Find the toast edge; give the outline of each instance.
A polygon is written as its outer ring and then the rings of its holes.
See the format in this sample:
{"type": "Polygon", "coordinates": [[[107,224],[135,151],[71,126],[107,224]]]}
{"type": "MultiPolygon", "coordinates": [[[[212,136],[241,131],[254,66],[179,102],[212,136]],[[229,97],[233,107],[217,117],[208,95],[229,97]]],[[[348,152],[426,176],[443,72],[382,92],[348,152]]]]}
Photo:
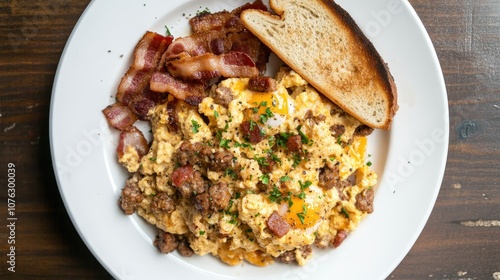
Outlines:
{"type": "MultiPolygon", "coordinates": [[[[338,13],[344,23],[351,28],[352,32],[365,47],[375,63],[376,72],[381,76],[386,90],[388,103],[388,113],[384,122],[377,124],[368,123],[364,122],[362,118],[344,106],[338,105],[344,110],[355,117],[361,122],[373,128],[388,130],[390,129],[393,119],[399,107],[397,104],[397,87],[388,66],[378,52],[371,41],[369,40],[346,10],[333,1],[327,0],[315,0],[325,7],[335,13],[338,13]]],[[[275,20],[281,20],[280,14],[277,15],[262,11],[249,9],[242,12],[241,17],[243,23],[247,29],[248,29],[258,37],[265,43],[269,43],[253,30],[252,27],[247,25],[244,20],[245,14],[256,12],[269,17],[275,20]]],[[[277,56],[281,58],[284,62],[288,64],[283,57],[281,57],[278,50],[274,50],[273,46],[267,46],[274,51],[277,56]]],[[[307,81],[312,85],[315,85],[314,81],[307,81]]],[[[298,73],[300,74],[300,69],[298,69],[298,73]]],[[[278,11],[282,13],[284,11],[278,11]]]]}

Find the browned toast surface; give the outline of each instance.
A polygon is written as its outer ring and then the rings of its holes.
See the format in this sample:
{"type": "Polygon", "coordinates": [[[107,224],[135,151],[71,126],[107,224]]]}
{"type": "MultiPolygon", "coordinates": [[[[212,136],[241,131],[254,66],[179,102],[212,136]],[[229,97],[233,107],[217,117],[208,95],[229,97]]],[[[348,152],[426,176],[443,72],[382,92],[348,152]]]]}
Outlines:
{"type": "Polygon", "coordinates": [[[398,108],[397,103],[397,92],[394,80],[387,66],[373,45],[363,33],[349,14],[335,2],[326,0],[271,0],[270,5],[276,15],[256,10],[247,10],[242,13],[241,18],[245,26],[275,53],[281,59],[319,91],[347,112],[365,124],[374,128],[389,129],[393,118],[398,108]]]}

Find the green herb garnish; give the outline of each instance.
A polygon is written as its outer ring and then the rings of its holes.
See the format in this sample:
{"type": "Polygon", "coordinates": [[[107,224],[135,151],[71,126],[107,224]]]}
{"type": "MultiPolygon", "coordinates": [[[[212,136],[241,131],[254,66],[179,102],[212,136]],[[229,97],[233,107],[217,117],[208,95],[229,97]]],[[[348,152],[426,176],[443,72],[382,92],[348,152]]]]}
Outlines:
{"type": "Polygon", "coordinates": [[[345,208],[343,206],[341,209],[341,213],[345,215],[348,220],[349,218],[349,214],[345,208]]]}
{"type": "Polygon", "coordinates": [[[221,139],[219,145],[221,147],[228,149],[230,148],[229,144],[231,140],[227,139],[221,139]]]}
{"type": "Polygon", "coordinates": [[[303,204],[302,207],[303,211],[300,213],[298,213],[296,214],[299,219],[302,225],[303,224],[304,224],[305,215],[307,214],[307,208],[306,204],[303,204]]]}
{"type": "Polygon", "coordinates": [[[274,187],[269,194],[269,200],[272,202],[280,203],[282,199],[282,195],[278,188],[275,185],[274,187]]]}
{"type": "Polygon", "coordinates": [[[309,139],[301,130],[302,125],[298,125],[300,126],[297,126],[297,130],[299,134],[301,137],[301,139],[302,143],[303,143],[310,146],[313,144],[313,140],[309,139]]]}
{"type": "Polygon", "coordinates": [[[291,180],[291,178],[290,177],[285,175],[286,176],[283,176],[280,178],[280,182],[287,182],[291,180]]]}
{"type": "Polygon", "coordinates": [[[270,177],[269,179],[269,174],[263,174],[260,178],[261,182],[266,185],[269,184],[270,177]]]}
{"type": "Polygon", "coordinates": [[[201,126],[197,121],[193,120],[191,120],[192,127],[191,128],[192,132],[195,134],[199,132],[199,129],[201,126]]]}

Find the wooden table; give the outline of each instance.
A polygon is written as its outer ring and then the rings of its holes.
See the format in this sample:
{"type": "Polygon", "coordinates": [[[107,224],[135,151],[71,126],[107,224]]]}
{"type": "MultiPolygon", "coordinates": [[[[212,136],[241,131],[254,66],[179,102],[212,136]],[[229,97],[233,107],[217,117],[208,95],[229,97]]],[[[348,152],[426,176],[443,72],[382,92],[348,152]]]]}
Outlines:
{"type": "MultiPolygon", "coordinates": [[[[500,2],[496,0],[446,0],[440,1],[410,0],[426,27],[435,46],[444,74],[448,92],[450,115],[450,141],[448,162],[442,187],[433,212],[422,234],[410,252],[388,279],[500,279],[500,2]]],[[[45,279],[108,279],[112,278],[88,250],[74,228],[62,203],[54,177],[49,150],[48,123],[52,84],[59,59],[69,34],[89,1],[63,0],[43,1],[9,0],[0,2],[0,219],[3,225],[7,218],[7,190],[8,163],[15,163],[16,185],[16,273],[7,272],[8,237],[9,233],[5,224],[0,228],[0,279],[16,279],[40,278],[45,279]]]]}

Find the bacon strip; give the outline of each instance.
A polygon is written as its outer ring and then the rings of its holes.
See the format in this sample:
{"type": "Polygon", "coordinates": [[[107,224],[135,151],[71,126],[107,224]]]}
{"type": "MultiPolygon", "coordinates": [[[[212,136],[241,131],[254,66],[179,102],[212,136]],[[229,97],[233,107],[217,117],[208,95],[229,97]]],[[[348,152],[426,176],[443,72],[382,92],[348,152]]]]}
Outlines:
{"type": "Polygon", "coordinates": [[[212,53],[217,55],[234,51],[246,53],[258,66],[260,72],[264,71],[270,52],[268,48],[264,45],[252,34],[246,30],[236,33],[226,34],[224,30],[222,31],[210,31],[185,37],[177,38],[168,48],[165,52],[162,61],[169,61],[187,56],[199,56],[208,53],[212,53]]]}
{"type": "Polygon", "coordinates": [[[153,32],[147,31],[135,47],[134,54],[134,61],[127,72],[122,79],[119,85],[116,96],[117,100],[124,105],[129,107],[133,113],[137,114],[140,119],[145,120],[149,119],[148,114],[149,110],[160,102],[166,96],[153,93],[149,87],[152,72],[163,67],[161,63],[162,55],[173,40],[172,36],[165,37],[153,32]]]}
{"type": "Polygon", "coordinates": [[[192,82],[188,83],[173,77],[168,73],[160,72],[153,73],[151,78],[150,85],[151,90],[161,93],[169,92],[177,98],[183,100],[187,103],[191,105],[197,106],[202,100],[206,96],[205,91],[205,84],[197,82],[192,82]]]}
{"type": "Polygon", "coordinates": [[[218,31],[212,30],[210,31],[198,34],[194,34],[190,36],[182,37],[177,38],[167,49],[164,55],[164,59],[168,61],[179,57],[184,55],[195,56],[201,55],[207,53],[212,52],[212,45],[216,51],[221,48],[211,42],[217,43],[217,41],[221,42],[226,36],[225,31],[218,31]]]}
{"type": "Polygon", "coordinates": [[[119,85],[116,96],[117,100],[127,106],[133,101],[137,99],[137,96],[141,94],[148,85],[152,74],[148,71],[137,70],[131,67],[123,77],[119,85]]]}
{"type": "Polygon", "coordinates": [[[254,62],[261,73],[265,72],[265,68],[270,53],[269,49],[244,27],[239,17],[240,13],[247,9],[258,9],[267,11],[267,8],[261,0],[258,0],[252,3],[248,3],[230,12],[226,11],[211,14],[205,13],[199,15],[191,19],[190,22],[193,32],[192,36],[177,38],[168,48],[164,54],[163,61],[168,61],[185,57],[186,56],[199,56],[208,53],[212,53],[217,55],[234,51],[243,52],[249,55],[254,62]]]}
{"type": "Polygon", "coordinates": [[[173,40],[172,36],[165,37],[154,32],[147,31],[136,46],[134,52],[134,60],[131,69],[147,71],[153,70],[157,68],[159,64],[162,55],[173,40]]]}
{"type": "Polygon", "coordinates": [[[238,32],[242,30],[243,26],[241,23],[239,16],[241,12],[247,9],[257,9],[267,11],[267,7],[263,3],[261,0],[258,0],[252,3],[247,3],[237,8],[230,12],[226,11],[211,14],[207,13],[203,13],[191,19],[189,22],[194,33],[199,33],[206,32],[212,30],[218,30],[227,29],[233,32],[238,32]]]}
{"type": "Polygon", "coordinates": [[[106,118],[106,119],[111,126],[121,131],[125,130],[132,126],[138,118],[128,107],[124,106],[121,103],[117,102],[108,106],[104,109],[102,111],[106,118]]]}
{"type": "Polygon", "coordinates": [[[133,147],[136,151],[141,159],[147,152],[149,148],[147,141],[141,131],[134,126],[133,126],[128,130],[122,131],[120,134],[118,147],[117,148],[117,153],[120,159],[122,158],[126,151],[127,147],[133,147]]]}
{"type": "Polygon", "coordinates": [[[246,53],[240,52],[230,52],[225,54],[216,55],[209,53],[194,57],[184,57],[180,59],[167,62],[166,66],[169,72],[172,76],[192,80],[208,80],[212,78],[220,76],[227,77],[248,77],[257,76],[259,73],[253,61],[246,53]]]}

